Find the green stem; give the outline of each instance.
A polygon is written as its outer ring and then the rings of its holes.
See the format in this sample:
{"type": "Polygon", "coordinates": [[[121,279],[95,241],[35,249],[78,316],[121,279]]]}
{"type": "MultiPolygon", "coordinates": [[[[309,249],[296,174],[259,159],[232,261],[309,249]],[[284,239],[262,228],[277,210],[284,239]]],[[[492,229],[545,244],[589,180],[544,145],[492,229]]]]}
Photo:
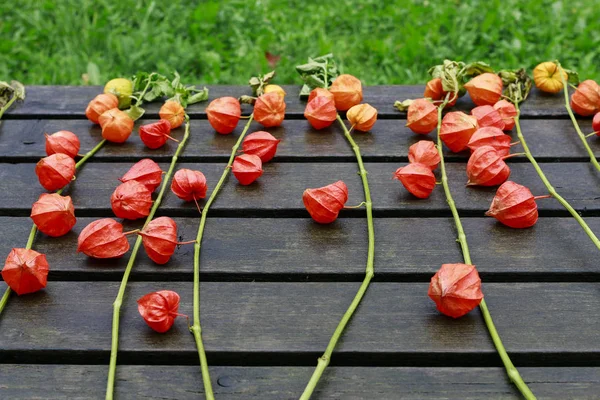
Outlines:
{"type": "MultiPolygon", "coordinates": [[[[507,352],[497,331],[484,299],[483,298],[479,306],[488,330],[496,349],[499,354],[505,368],[510,379],[517,387],[525,399],[530,400],[535,400],[536,398],[520,375],[517,369],[513,364],[507,352]]],[[[440,157],[440,167],[442,178],[442,182],[447,201],[451,211],[457,231],[458,237],[458,241],[461,247],[464,260],[466,264],[472,265],[467,239],[454,201],[451,193],[446,172],[443,150],[443,145],[440,134],[442,119],[442,111],[448,102],[447,98],[438,108],[438,123],[437,130],[438,134],[437,145],[438,153],[440,157]]]]}
{"type": "MultiPolygon", "coordinates": [[[[106,139],[104,139],[98,143],[94,148],[89,151],[76,163],[75,168],[77,169],[79,168],[90,158],[99,150],[101,149],[106,142],[106,139]]],[[[61,191],[62,193],[62,188],[61,191]]]]}
{"type": "Polygon", "coordinates": [[[32,248],[36,233],[37,233],[37,227],[34,223],[31,228],[30,232],[26,246],[27,251],[28,250],[32,248]]]}
{"type": "MultiPolygon", "coordinates": [[[[105,144],[106,140],[102,140],[91,150],[84,155],[80,161],[76,163],[75,168],[77,170],[92,156],[105,144]]],[[[26,249],[31,249],[34,241],[37,230],[37,226],[33,223],[30,233],[27,244],[26,245],[26,249]]],[[[2,313],[12,291],[8,286],[0,302],[0,314],[2,313]]],[[[56,194],[61,194],[64,190],[64,188],[57,191],[56,194]]]]}
{"type": "Polygon", "coordinates": [[[3,106],[5,107],[0,108],[0,120],[7,109],[15,102],[17,98],[16,94],[13,94],[12,98],[3,106]]]}
{"type": "Polygon", "coordinates": [[[560,202],[564,206],[580,225],[585,232],[600,251],[600,241],[580,215],[577,212],[562,196],[557,193],[555,189],[549,181],[530,151],[522,132],[520,124],[520,109],[518,104],[514,104],[517,110],[517,114],[514,118],[517,132],[519,139],[528,159],[535,169],[548,191],[550,195],[560,202]]]}
{"type": "Polygon", "coordinates": [[[557,63],[563,85],[563,89],[565,100],[565,106],[574,126],[577,133],[587,151],[590,158],[590,161],[599,172],[600,170],[600,165],[586,139],[586,137],[581,130],[574,114],[571,108],[569,100],[568,87],[567,83],[563,74],[564,71],[560,63],[557,63]]]}
{"type": "Polygon", "coordinates": [[[353,300],[340,321],[333,334],[324,353],[318,360],[318,364],[303,393],[299,400],[308,400],[311,396],[330,360],[333,352],[345,328],[361,301],[374,275],[375,240],[373,219],[372,214],[372,204],[366,170],[363,163],[359,147],[352,138],[349,131],[340,116],[338,114],[337,119],[340,123],[344,131],[345,136],[352,148],[355,154],[359,168],[359,174],[361,177],[364,191],[368,230],[368,253],[365,273],[365,277],[360,287],[353,300]]]}
{"type": "MultiPolygon", "coordinates": [[[[121,282],[118,294],[113,304],[112,339],[110,361],[106,393],[106,400],[113,399],[114,385],[118,349],[119,331],[120,307],[121,307],[129,276],[134,265],[137,254],[142,243],[142,236],[138,236],[136,240],[121,282]]],[[[159,207],[176,165],[179,155],[183,149],[189,137],[190,127],[189,117],[186,114],[186,123],[184,135],[172,158],[170,166],[164,178],[158,195],[144,223],[144,227],[152,220],[156,211],[159,207]]]]}
{"type": "Polygon", "coordinates": [[[207,360],[201,335],[200,314],[200,255],[203,236],[207,217],[210,207],[218,195],[229,174],[238,149],[251,124],[253,118],[253,114],[251,114],[243,130],[234,146],[232,148],[229,160],[217,184],[208,199],[202,211],[195,244],[194,247],[194,279],[193,310],[193,317],[194,321],[190,329],[194,336],[198,351],[203,381],[204,381],[205,393],[207,400],[214,399],[209,373],[207,360]]]}
{"type": "Polygon", "coordinates": [[[155,75],[155,73],[154,72],[149,74],[147,83],[145,87],[141,93],[136,100],[135,106],[137,107],[141,105],[143,102],[143,98],[145,95],[151,83],[153,75],[155,75]]]}
{"type": "Polygon", "coordinates": [[[11,293],[12,293],[12,289],[11,291],[10,287],[7,287],[2,297],[2,299],[0,299],[0,313],[2,312],[5,307],[5,306],[7,303],[11,293]]]}

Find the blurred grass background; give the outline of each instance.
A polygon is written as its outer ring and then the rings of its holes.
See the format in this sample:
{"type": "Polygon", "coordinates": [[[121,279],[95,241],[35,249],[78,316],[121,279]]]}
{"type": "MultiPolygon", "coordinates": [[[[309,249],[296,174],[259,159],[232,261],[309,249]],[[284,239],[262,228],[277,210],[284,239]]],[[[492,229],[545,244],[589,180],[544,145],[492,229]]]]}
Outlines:
{"type": "Polygon", "coordinates": [[[0,2],[0,80],[17,79],[26,84],[98,84],[116,76],[129,76],[139,70],[170,72],[176,68],[186,82],[204,84],[245,84],[250,76],[270,70],[264,52],[280,56],[276,81],[280,83],[300,83],[293,67],[309,57],[334,52],[342,71],[358,76],[367,84],[398,84],[423,83],[428,68],[446,58],[468,61],[483,60],[498,68],[533,67],[539,62],[559,57],[565,67],[577,70],[583,78],[600,79],[600,0],[547,1],[543,0],[434,1],[354,0],[323,1],[319,0],[210,0],[200,1],[72,0],[19,0],[0,2]]]}

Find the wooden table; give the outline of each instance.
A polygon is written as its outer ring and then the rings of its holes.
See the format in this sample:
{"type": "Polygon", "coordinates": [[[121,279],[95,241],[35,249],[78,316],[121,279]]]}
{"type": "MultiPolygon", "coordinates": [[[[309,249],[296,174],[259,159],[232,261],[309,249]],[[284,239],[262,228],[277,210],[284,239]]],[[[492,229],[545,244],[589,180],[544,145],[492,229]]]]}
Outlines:
{"type": "MultiPolygon", "coordinates": [[[[201,279],[202,328],[217,399],[298,399],[338,321],[361,282],[366,260],[367,240],[364,210],[344,210],[336,223],[324,226],[311,222],[300,200],[304,188],[322,186],[341,179],[349,185],[349,205],[361,203],[363,194],[353,155],[338,126],[316,133],[303,118],[304,103],[297,100],[298,86],[285,87],[288,114],[281,128],[269,130],[282,141],[276,156],[257,183],[244,188],[231,178],[211,210],[203,245],[201,279]]],[[[376,248],[375,279],[339,345],[314,399],[513,399],[519,396],[507,379],[478,310],[456,321],[439,314],[427,296],[428,281],[442,263],[462,262],[455,231],[441,187],[427,200],[415,200],[391,175],[407,162],[408,145],[430,136],[415,136],[405,126],[405,116],[392,108],[393,100],[419,97],[424,88],[416,86],[365,87],[365,101],[377,107],[381,116],[371,133],[355,133],[368,169],[374,205],[376,248]]],[[[539,201],[541,219],[532,229],[511,230],[484,216],[496,189],[465,188],[465,154],[448,154],[448,173],[489,308],[508,351],[525,380],[540,399],[600,399],[600,256],[585,234],[560,205],[552,199],[539,201]]],[[[112,305],[127,260],[93,260],[75,252],[78,232],[93,219],[112,216],[109,199],[119,177],[137,160],[148,156],[166,166],[174,150],[173,142],[156,151],[146,149],[135,133],[125,145],[107,145],[82,169],[65,193],[73,196],[78,222],[72,232],[58,240],[39,235],[33,248],[46,254],[52,270],[45,291],[20,297],[13,295],[0,319],[0,399],[58,398],[103,399],[110,346],[112,305]]],[[[203,397],[195,343],[183,318],[166,335],[152,332],[137,313],[136,300],[149,291],[172,289],[181,294],[181,313],[192,314],[192,246],[183,246],[166,266],[157,266],[141,253],[132,274],[121,313],[121,336],[116,388],[118,398],[186,399],[203,397]]],[[[100,129],[84,118],[86,103],[101,91],[98,87],[37,87],[28,87],[27,101],[11,108],[0,125],[0,254],[3,258],[12,247],[24,247],[31,224],[30,206],[43,191],[34,175],[35,162],[44,155],[44,133],[65,129],[78,134],[85,152],[100,140],[100,129]]],[[[544,96],[535,91],[523,107],[523,130],[532,150],[556,188],[580,211],[595,231],[600,233],[600,175],[593,169],[565,111],[562,96],[544,96]]],[[[230,136],[217,135],[206,122],[205,104],[190,106],[192,136],[178,166],[202,170],[213,188],[243,124],[230,136]]],[[[199,216],[193,204],[185,204],[169,192],[157,214],[175,217],[183,239],[194,238],[199,216]]],[[[513,181],[529,186],[537,196],[546,192],[534,170],[522,156],[510,159],[513,181]]],[[[246,87],[222,86],[210,87],[210,98],[249,93],[246,87]]],[[[158,103],[147,107],[146,119],[157,119],[158,103]]],[[[473,105],[464,97],[456,108],[467,110],[473,105]]],[[[595,152],[600,152],[600,140],[590,139],[595,152]]],[[[584,131],[591,131],[590,119],[581,121],[584,131]]],[[[138,221],[125,223],[127,229],[141,226],[138,221]]]]}

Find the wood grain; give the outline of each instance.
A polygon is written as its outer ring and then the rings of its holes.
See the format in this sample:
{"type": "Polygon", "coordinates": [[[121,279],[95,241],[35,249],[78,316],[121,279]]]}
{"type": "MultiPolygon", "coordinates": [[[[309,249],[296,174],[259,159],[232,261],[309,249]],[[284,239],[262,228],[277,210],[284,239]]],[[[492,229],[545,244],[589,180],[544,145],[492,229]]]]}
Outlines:
{"type": "MultiPolygon", "coordinates": [[[[308,219],[266,218],[209,218],[201,258],[202,280],[347,280],[362,281],[367,249],[365,220],[357,218],[342,218],[327,226],[319,225],[308,219]]],[[[463,221],[473,259],[484,281],[551,280],[555,281],[574,280],[584,281],[600,279],[600,269],[596,263],[597,249],[572,218],[542,218],[533,229],[515,230],[500,225],[490,218],[468,218],[463,221]]],[[[427,282],[443,263],[460,262],[462,258],[459,247],[454,240],[456,233],[452,220],[444,218],[375,218],[376,248],[375,279],[379,281],[416,281],[427,282]]],[[[39,234],[33,247],[46,255],[51,266],[50,280],[120,280],[128,258],[102,260],[92,259],[76,251],[78,234],[94,218],[79,218],[73,231],[58,239],[39,234]]],[[[179,247],[167,265],[157,266],[141,251],[132,274],[134,280],[177,280],[192,281],[193,245],[179,247]]],[[[11,247],[24,247],[32,221],[23,217],[0,217],[0,255],[8,254],[11,247]]],[[[188,240],[196,236],[198,218],[176,218],[181,239],[188,240]]],[[[600,233],[600,218],[589,218],[591,228],[600,233]]],[[[140,222],[125,224],[126,231],[139,227],[140,222]]]]}
{"type": "MultiPolygon", "coordinates": [[[[19,120],[3,120],[0,125],[0,161],[35,162],[46,155],[44,133],[51,133],[61,130],[76,132],[80,140],[82,153],[94,147],[101,139],[100,127],[85,120],[45,119],[19,120]]],[[[338,125],[319,131],[314,130],[306,120],[286,120],[281,127],[266,129],[254,122],[250,131],[267,130],[281,140],[275,161],[353,161],[354,156],[338,125]]],[[[536,120],[523,120],[522,127],[530,148],[539,161],[588,161],[587,154],[569,120],[536,120]]],[[[415,135],[405,125],[405,121],[391,120],[379,120],[370,133],[357,133],[353,135],[366,161],[394,161],[407,162],[408,147],[419,140],[435,140],[435,135],[415,135]]],[[[232,135],[218,135],[206,120],[193,120],[191,126],[191,138],[180,160],[197,162],[216,161],[224,162],[229,156],[232,147],[244,127],[241,123],[232,135]]],[[[169,161],[177,144],[170,141],[160,149],[150,150],[143,145],[137,132],[139,125],[155,121],[146,119],[137,122],[133,134],[124,145],[107,144],[91,161],[134,161],[142,157],[150,157],[156,160],[169,161]]],[[[446,150],[446,160],[466,162],[469,155],[467,151],[457,154],[446,150]]],[[[600,138],[595,137],[588,140],[596,154],[600,157],[600,138]]],[[[581,127],[586,131],[592,131],[590,120],[580,120],[581,127]]],[[[183,127],[172,132],[173,137],[179,138],[183,137],[183,127]]],[[[522,152],[521,146],[514,146],[512,152],[522,152]]],[[[520,161],[526,160],[519,156],[520,161]]]]}
{"type": "MultiPolygon", "coordinates": [[[[98,94],[102,93],[102,87],[96,86],[79,87],[71,86],[27,86],[27,96],[24,102],[14,104],[3,117],[8,118],[53,118],[58,117],[85,118],[85,110],[88,103],[98,94]]],[[[424,86],[420,85],[407,86],[401,85],[390,86],[369,86],[363,87],[364,98],[363,102],[368,103],[377,108],[380,118],[405,118],[405,114],[399,112],[393,107],[394,101],[419,98],[423,96],[424,86]]],[[[568,118],[563,99],[562,94],[552,95],[545,94],[534,88],[529,97],[522,107],[522,117],[542,118],[568,118]]],[[[287,94],[286,99],[286,114],[292,118],[302,118],[306,103],[300,100],[298,96],[300,89],[300,79],[297,85],[282,85],[287,94]]],[[[224,96],[238,97],[245,94],[251,94],[250,87],[225,85],[209,86],[209,100],[224,96]]],[[[192,118],[206,118],[205,109],[209,102],[203,102],[188,107],[187,112],[192,118]]],[[[469,97],[465,96],[458,100],[455,110],[471,110],[474,106],[469,97]]],[[[145,105],[147,117],[157,117],[161,104],[158,102],[145,105]]],[[[251,108],[245,108],[246,113],[251,112],[251,108]]]]}
{"type": "MultiPolygon", "coordinates": [[[[352,299],[360,283],[274,283],[206,282],[201,285],[203,336],[210,363],[240,365],[312,365],[323,350],[340,317],[352,299]]],[[[333,356],[333,365],[380,366],[501,366],[500,362],[478,310],[456,320],[441,315],[427,296],[427,283],[377,283],[371,286],[333,356]]],[[[594,317],[600,307],[600,284],[582,283],[486,283],[482,288],[498,330],[515,364],[521,366],[600,366],[600,345],[597,339],[600,320],[594,317]]],[[[118,282],[50,282],[44,291],[10,299],[0,319],[0,358],[6,363],[50,362],[58,357],[65,363],[84,359],[105,363],[108,359],[113,301],[118,289],[118,282]]],[[[135,282],[129,284],[121,312],[120,363],[183,364],[197,365],[197,354],[193,339],[182,317],[166,335],[153,332],[138,314],[136,300],[148,292],[165,289],[177,291],[181,296],[180,313],[191,315],[192,282],[135,282]]]]}
{"type": "MultiPolygon", "coordinates": [[[[324,378],[315,391],[314,399],[347,400],[369,399],[388,400],[477,400],[486,399],[515,400],[521,398],[505,376],[504,370],[500,368],[414,368],[392,367],[369,368],[359,367],[330,367],[325,371],[324,378]]],[[[0,370],[0,397],[14,400],[63,398],[85,400],[97,399],[105,389],[106,367],[93,365],[38,365],[4,364],[0,370]]],[[[304,383],[309,379],[312,369],[308,367],[211,367],[210,371],[216,396],[220,399],[231,400],[253,399],[268,400],[296,399],[302,391],[304,383]]],[[[150,399],[154,400],[198,398],[202,393],[199,369],[192,366],[144,366],[122,365],[117,370],[118,381],[115,395],[120,399],[150,399]]],[[[519,368],[520,372],[538,398],[559,400],[570,399],[596,399],[600,388],[600,368],[519,368]]]]}
{"type": "MultiPolygon", "coordinates": [[[[299,85],[286,86],[286,120],[282,127],[268,130],[282,140],[275,161],[265,165],[265,174],[252,186],[240,186],[232,176],[211,211],[201,261],[202,327],[214,385],[218,399],[296,399],[363,277],[367,243],[364,210],[344,210],[333,225],[316,225],[305,212],[300,195],[308,187],[319,187],[340,179],[347,183],[350,194],[348,205],[361,203],[363,191],[351,150],[337,126],[314,132],[303,118],[305,103],[297,98],[299,85]]],[[[415,200],[392,176],[394,171],[407,162],[408,147],[418,140],[435,140],[435,135],[413,135],[405,126],[406,115],[391,107],[396,99],[420,98],[424,86],[374,86],[364,88],[364,101],[377,107],[380,119],[371,133],[353,135],[363,152],[374,202],[377,255],[375,280],[351,321],[317,390],[315,399],[515,399],[520,397],[507,379],[478,310],[456,321],[440,315],[427,297],[427,282],[442,263],[462,262],[456,235],[441,187],[436,189],[429,200],[415,200]]],[[[468,154],[446,154],[452,190],[461,213],[474,260],[485,284],[482,286],[493,318],[512,360],[539,399],[595,399],[600,391],[600,268],[597,266],[597,251],[581,229],[554,199],[538,201],[541,218],[533,229],[513,230],[484,217],[496,189],[466,188],[465,164],[468,154]]],[[[65,193],[72,195],[79,220],[73,231],[61,239],[38,234],[34,248],[47,254],[51,269],[48,288],[27,296],[12,296],[0,319],[0,399],[98,399],[103,394],[110,348],[112,305],[127,260],[93,260],[75,252],[77,235],[86,224],[98,217],[111,217],[109,197],[128,167],[143,157],[154,158],[165,170],[176,147],[171,143],[155,152],[144,148],[137,134],[137,125],[157,119],[160,103],[148,104],[145,119],[138,122],[133,135],[124,145],[107,145],[79,173],[65,193]]],[[[166,335],[152,332],[139,316],[135,300],[147,292],[168,288],[180,292],[182,313],[192,314],[192,246],[178,248],[170,263],[164,266],[154,265],[142,251],[132,273],[121,315],[117,398],[173,399],[198,398],[203,393],[194,342],[182,317],[166,335]]],[[[29,86],[26,102],[15,104],[0,123],[0,255],[25,244],[31,223],[28,217],[31,205],[43,191],[34,173],[35,162],[44,155],[44,133],[64,129],[78,134],[85,153],[101,139],[99,128],[85,119],[84,109],[101,87],[29,86]]],[[[549,96],[534,90],[522,109],[523,131],[534,154],[559,192],[577,208],[595,232],[600,232],[600,178],[589,162],[567,116],[562,95],[549,96]]],[[[232,135],[217,135],[206,120],[207,101],[187,109],[192,118],[191,139],[177,167],[198,169],[206,174],[210,191],[221,173],[232,146],[243,128],[241,123],[232,135]]],[[[184,239],[194,238],[199,216],[193,205],[181,202],[169,192],[158,214],[174,216],[184,239]]],[[[546,192],[534,170],[522,156],[510,160],[511,179],[529,187],[536,196],[546,192]]],[[[249,88],[240,86],[210,86],[210,98],[248,94],[249,88]]],[[[474,106],[466,95],[455,109],[469,111],[474,106]]],[[[600,156],[600,139],[589,138],[594,153],[600,156]]],[[[590,119],[579,119],[584,132],[591,131],[590,119]]],[[[125,223],[126,228],[139,227],[141,220],[125,223]]],[[[7,286],[0,280],[0,294],[7,286]]]]}
{"type": "MultiPolygon", "coordinates": [[[[302,201],[302,193],[306,188],[323,186],[341,179],[348,185],[349,193],[348,205],[358,205],[363,199],[362,187],[355,163],[269,163],[264,166],[264,174],[254,183],[248,186],[242,186],[231,176],[212,208],[211,216],[286,216],[307,217],[302,201]]],[[[392,179],[393,172],[404,163],[367,163],[375,216],[445,216],[450,215],[441,186],[434,190],[430,198],[424,200],[415,198],[397,181],[392,179]]],[[[134,163],[90,163],[79,172],[75,181],[63,193],[72,196],[79,216],[111,216],[110,196],[118,184],[118,180],[134,163]]],[[[544,163],[542,167],[559,192],[578,210],[585,216],[597,216],[600,211],[600,177],[590,163],[544,163]]],[[[0,179],[9,190],[0,191],[0,215],[29,215],[31,204],[45,191],[37,182],[34,164],[21,163],[17,164],[0,164],[0,179]]],[[[448,175],[457,206],[464,216],[483,216],[496,192],[496,188],[466,187],[465,164],[448,164],[448,175]]],[[[511,180],[529,187],[534,195],[542,195],[547,193],[532,165],[523,163],[511,163],[512,173],[511,180]]],[[[174,216],[197,216],[197,211],[193,203],[185,203],[168,191],[158,213],[174,216]]],[[[199,164],[181,163],[178,168],[199,169],[206,175],[210,192],[224,169],[224,163],[205,163],[199,164]]],[[[538,201],[538,207],[542,215],[568,216],[561,205],[553,198],[538,201]]],[[[342,210],[341,216],[364,216],[364,210],[342,210]]],[[[168,165],[162,164],[163,169],[167,170],[168,165]]]]}

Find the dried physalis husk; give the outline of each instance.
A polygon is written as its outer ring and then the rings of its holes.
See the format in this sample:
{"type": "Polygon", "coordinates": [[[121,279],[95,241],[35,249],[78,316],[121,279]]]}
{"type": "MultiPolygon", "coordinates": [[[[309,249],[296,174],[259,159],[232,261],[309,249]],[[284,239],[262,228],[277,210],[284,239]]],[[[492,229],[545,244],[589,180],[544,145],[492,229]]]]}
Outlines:
{"type": "Polygon", "coordinates": [[[74,158],[78,155],[80,148],[80,142],[77,136],[73,132],[62,130],[50,135],[45,134],[46,140],[46,144],[45,149],[48,156],[58,153],[62,153],[67,155],[72,158],[74,158]]]}
{"type": "Polygon", "coordinates": [[[134,125],[133,119],[126,113],[117,108],[113,108],[103,113],[99,118],[99,123],[102,129],[102,137],[108,141],[116,143],[122,143],[126,141],[132,133],[134,125]]]}
{"type": "MultiPolygon", "coordinates": [[[[434,78],[427,82],[423,97],[425,98],[429,98],[435,101],[443,101],[448,92],[444,92],[441,78],[434,78]]],[[[445,107],[450,107],[455,105],[459,96],[451,96],[451,101],[445,107]]]]}
{"type": "Polygon", "coordinates": [[[488,105],[479,106],[472,109],[471,114],[477,119],[477,123],[480,128],[487,127],[495,127],[501,130],[504,130],[505,124],[499,112],[492,106],[488,105]]]}
{"type": "Polygon", "coordinates": [[[409,147],[408,158],[410,163],[418,163],[424,165],[428,167],[433,171],[437,168],[441,160],[436,145],[432,141],[426,140],[420,140],[409,147]]]}
{"type": "Polygon", "coordinates": [[[269,133],[264,131],[258,131],[250,134],[243,140],[242,147],[245,154],[251,154],[259,156],[263,163],[270,161],[275,156],[280,140],[277,139],[269,133]]]}
{"type": "MultiPolygon", "coordinates": [[[[304,114],[305,117],[313,127],[318,130],[328,127],[335,121],[338,115],[334,100],[332,98],[325,96],[316,96],[308,101],[304,114]]],[[[315,92],[314,89],[311,94],[315,92]]]]}
{"type": "Polygon", "coordinates": [[[494,105],[494,109],[496,109],[500,115],[505,125],[503,130],[508,131],[513,130],[515,123],[515,119],[513,119],[519,115],[514,104],[506,100],[502,99],[494,105]]]}
{"type": "Polygon", "coordinates": [[[7,258],[1,273],[2,277],[5,282],[17,295],[21,295],[36,292],[46,287],[49,265],[45,255],[31,249],[17,248],[13,248],[7,258]]]}
{"type": "Polygon", "coordinates": [[[138,299],[138,310],[140,314],[149,327],[155,331],[161,333],[168,331],[172,326],[176,317],[180,315],[178,312],[179,307],[180,297],[176,292],[165,290],[149,293],[138,299]]]}
{"type": "Polygon", "coordinates": [[[138,233],[142,238],[143,245],[148,256],[156,263],[161,265],[167,263],[173,254],[177,246],[183,244],[192,243],[194,242],[178,242],[177,237],[177,226],[174,220],[168,217],[159,217],[150,222],[138,233]]]}
{"type": "Polygon", "coordinates": [[[478,147],[486,146],[490,146],[494,148],[503,156],[509,155],[512,138],[499,129],[494,127],[485,127],[477,130],[472,136],[468,143],[468,146],[471,151],[475,151],[478,147]]]}
{"type": "Polygon", "coordinates": [[[35,171],[41,185],[48,191],[55,191],[61,189],[71,182],[75,174],[75,161],[67,155],[62,153],[55,153],[55,154],[42,158],[36,165],[35,171]]]}
{"type": "Polygon", "coordinates": [[[89,103],[86,109],[85,113],[87,118],[92,122],[98,124],[99,122],[99,117],[105,112],[109,110],[114,108],[118,108],[119,100],[114,94],[110,93],[105,93],[97,96],[89,103]]]}
{"type": "Polygon", "coordinates": [[[111,206],[114,213],[118,218],[130,219],[132,220],[142,218],[149,215],[152,204],[152,199],[151,192],[146,185],[134,180],[130,180],[117,186],[111,197],[111,206]]]}
{"type": "Polygon", "coordinates": [[[502,80],[498,75],[491,73],[483,73],[483,74],[476,76],[464,85],[472,100],[477,106],[490,105],[494,105],[499,100],[502,95],[502,91],[503,85],[502,80]]]}
{"type": "Polygon", "coordinates": [[[241,185],[250,185],[263,174],[262,163],[261,159],[256,155],[248,154],[245,154],[235,157],[232,167],[232,172],[241,185]]]}
{"type": "Polygon", "coordinates": [[[329,90],[334,96],[335,105],[337,110],[344,111],[349,109],[353,106],[361,103],[363,98],[362,85],[359,79],[349,74],[342,74],[337,77],[332,84],[329,90]]]}
{"type": "Polygon", "coordinates": [[[432,278],[430,284],[428,292],[429,297],[435,302],[438,310],[443,314],[454,318],[458,318],[465,315],[479,305],[484,296],[481,290],[481,280],[475,266],[464,264],[443,264],[432,278]]]}
{"type": "MultiPolygon", "coordinates": [[[[325,97],[330,99],[334,101],[334,96],[329,90],[322,88],[314,88],[310,93],[307,101],[309,102],[315,98],[316,97],[325,97]]],[[[335,102],[334,105],[335,107],[335,102]]]]}
{"type": "Polygon", "coordinates": [[[416,197],[424,199],[429,197],[435,187],[436,182],[435,177],[431,169],[425,165],[417,163],[411,163],[404,167],[398,168],[394,174],[394,178],[399,180],[408,191],[416,197]]]}
{"type": "Polygon", "coordinates": [[[505,182],[510,175],[510,168],[504,160],[510,156],[503,156],[494,148],[490,146],[483,146],[476,149],[471,155],[468,162],[466,170],[468,179],[467,185],[488,186],[496,186],[505,182]]]}
{"type": "Polygon", "coordinates": [[[362,103],[364,104],[359,104],[352,107],[348,110],[346,115],[348,120],[354,128],[354,130],[365,132],[369,132],[377,121],[377,110],[373,107],[366,103],[362,103]]]}
{"type": "Polygon", "coordinates": [[[455,112],[449,112],[443,117],[439,135],[444,144],[453,152],[459,152],[466,149],[470,139],[478,128],[478,126],[476,118],[459,111],[455,112]]]}
{"type": "Polygon", "coordinates": [[[320,188],[306,189],[303,194],[303,202],[307,211],[316,222],[323,224],[331,223],[336,220],[341,210],[344,206],[348,199],[348,189],[346,185],[343,181],[338,181],[334,183],[320,188]]]}
{"type": "Polygon", "coordinates": [[[157,149],[161,147],[170,139],[177,142],[178,141],[170,136],[171,128],[171,123],[166,120],[162,119],[158,121],[153,123],[142,125],[139,128],[139,134],[142,141],[148,148],[153,149],[157,149]]]}
{"type": "Polygon", "coordinates": [[[437,108],[431,101],[424,99],[417,99],[412,102],[408,108],[407,118],[407,122],[406,126],[410,128],[414,133],[423,134],[428,134],[436,128],[437,124],[437,108]]]}
{"type": "Polygon", "coordinates": [[[39,231],[49,236],[54,237],[62,236],[69,232],[76,223],[76,218],[74,212],[74,207],[70,196],[62,196],[57,193],[49,194],[45,193],[40,195],[39,199],[33,204],[30,216],[37,227],[39,231]]]}
{"type": "Polygon", "coordinates": [[[280,126],[284,119],[286,107],[286,104],[283,96],[279,93],[275,92],[271,92],[262,95],[258,97],[254,105],[253,115],[255,120],[267,128],[280,126]]]}
{"type": "Polygon", "coordinates": [[[570,105],[574,112],[582,116],[589,116],[600,111],[600,87],[594,80],[585,80],[579,84],[576,90],[571,97],[570,105]]]}
{"type": "Polygon", "coordinates": [[[592,128],[596,135],[596,136],[600,136],[600,112],[599,112],[595,114],[592,121],[592,128]]]}
{"type": "Polygon", "coordinates": [[[207,190],[207,182],[203,173],[199,171],[187,169],[179,169],[174,176],[171,185],[172,192],[180,199],[186,201],[194,201],[200,199],[205,198],[207,190]]]}
{"type": "Polygon", "coordinates": [[[207,117],[212,127],[220,134],[229,134],[236,128],[241,116],[241,107],[239,102],[236,98],[230,97],[221,97],[212,101],[206,109],[207,117]]]}
{"type": "Polygon", "coordinates": [[[130,168],[119,180],[123,183],[130,181],[136,181],[144,185],[152,192],[161,184],[163,172],[159,165],[151,159],[146,158],[139,161],[130,168]]]}
{"type": "Polygon", "coordinates": [[[161,120],[165,120],[169,122],[171,129],[175,129],[181,126],[185,119],[185,110],[181,104],[177,101],[173,100],[169,100],[164,103],[159,111],[159,115],[161,120]]]}
{"type": "Polygon", "coordinates": [[[498,189],[490,207],[486,214],[488,216],[494,217],[503,224],[512,228],[527,228],[535,225],[538,219],[538,212],[536,199],[546,198],[550,196],[540,196],[534,197],[530,190],[526,187],[511,181],[507,181],[501,185],[498,189]]]}
{"type": "Polygon", "coordinates": [[[123,225],[110,218],[106,218],[91,222],[81,232],[78,238],[78,245],[77,252],[82,252],[90,257],[97,258],[118,258],[125,254],[129,249],[129,243],[126,237],[123,233],[123,225]]]}

